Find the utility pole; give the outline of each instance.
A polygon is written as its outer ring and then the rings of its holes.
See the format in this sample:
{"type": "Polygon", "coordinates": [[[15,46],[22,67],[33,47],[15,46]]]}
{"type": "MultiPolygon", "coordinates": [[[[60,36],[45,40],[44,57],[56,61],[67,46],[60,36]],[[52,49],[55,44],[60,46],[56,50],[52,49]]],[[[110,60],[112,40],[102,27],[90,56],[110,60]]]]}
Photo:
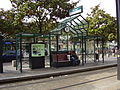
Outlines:
{"type": "Polygon", "coordinates": [[[116,0],[116,8],[117,22],[117,40],[118,44],[117,47],[118,45],[118,50],[117,63],[117,79],[120,80],[120,0],[116,0]]]}

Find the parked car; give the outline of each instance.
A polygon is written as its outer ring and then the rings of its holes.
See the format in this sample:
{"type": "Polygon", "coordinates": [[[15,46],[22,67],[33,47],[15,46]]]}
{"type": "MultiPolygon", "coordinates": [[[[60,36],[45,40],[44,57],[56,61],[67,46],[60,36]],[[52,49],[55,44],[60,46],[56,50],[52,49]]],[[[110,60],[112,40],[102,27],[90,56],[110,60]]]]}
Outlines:
{"type": "Polygon", "coordinates": [[[16,51],[13,51],[9,50],[4,52],[3,53],[2,58],[3,62],[11,62],[12,60],[16,60],[16,51]]]}

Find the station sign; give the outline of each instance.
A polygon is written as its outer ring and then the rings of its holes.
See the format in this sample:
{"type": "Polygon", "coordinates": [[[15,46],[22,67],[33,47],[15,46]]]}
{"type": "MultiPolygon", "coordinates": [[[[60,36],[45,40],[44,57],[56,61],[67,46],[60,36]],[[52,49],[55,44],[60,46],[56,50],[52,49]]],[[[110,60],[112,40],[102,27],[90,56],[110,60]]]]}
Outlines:
{"type": "Polygon", "coordinates": [[[78,6],[80,7],[77,7],[73,9],[72,8],[69,12],[70,17],[72,15],[78,14],[83,12],[83,6],[78,6]]]}

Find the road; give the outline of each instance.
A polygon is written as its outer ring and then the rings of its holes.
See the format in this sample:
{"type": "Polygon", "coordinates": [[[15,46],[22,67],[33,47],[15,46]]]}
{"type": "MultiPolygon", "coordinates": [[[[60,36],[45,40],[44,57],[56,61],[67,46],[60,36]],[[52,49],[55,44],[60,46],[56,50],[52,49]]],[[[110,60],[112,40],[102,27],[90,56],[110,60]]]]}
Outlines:
{"type": "Polygon", "coordinates": [[[117,78],[116,73],[117,75],[116,67],[111,67],[113,68],[110,68],[99,70],[86,72],[74,74],[69,75],[65,75],[56,77],[52,77],[43,79],[40,79],[28,81],[20,82],[5,84],[0,85],[0,90],[120,90],[120,82],[117,78]]]}

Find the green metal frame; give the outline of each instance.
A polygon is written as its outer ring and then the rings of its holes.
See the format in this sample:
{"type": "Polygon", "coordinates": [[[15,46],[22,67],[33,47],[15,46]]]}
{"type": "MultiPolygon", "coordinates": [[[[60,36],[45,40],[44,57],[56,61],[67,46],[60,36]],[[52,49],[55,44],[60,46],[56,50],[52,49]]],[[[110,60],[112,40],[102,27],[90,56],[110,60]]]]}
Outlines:
{"type": "MultiPolygon", "coordinates": [[[[51,51],[51,41],[52,41],[51,37],[56,37],[56,45],[57,45],[56,49],[57,53],[59,51],[58,48],[59,50],[58,44],[59,46],[58,42],[59,44],[59,36],[63,34],[63,32],[67,33],[67,51],[68,49],[68,36],[69,34],[73,34],[74,35],[73,38],[75,39],[77,38],[78,40],[74,42],[74,51],[75,49],[75,44],[76,42],[80,42],[81,40],[81,45],[80,45],[82,49],[82,64],[83,66],[86,62],[86,54],[87,56],[86,49],[86,41],[87,39],[91,39],[96,40],[96,38],[101,38],[103,42],[103,37],[93,36],[88,36],[87,28],[89,27],[89,23],[87,21],[83,16],[79,15],[75,15],[75,16],[70,17],[67,19],[66,19],[59,23],[58,24],[56,28],[50,31],[51,32],[47,35],[40,34],[26,33],[20,33],[16,35],[16,53],[20,48],[20,58],[17,54],[16,60],[17,58],[16,65],[16,70],[18,70],[19,69],[21,73],[22,71],[22,57],[21,59],[22,53],[22,41],[24,37],[29,37],[34,39],[33,42],[37,42],[36,41],[35,37],[39,37],[48,38],[49,42],[49,46],[50,60],[50,66],[52,66],[51,51]],[[65,28],[66,29],[69,28],[69,31],[67,32],[65,32],[65,28]]],[[[103,63],[104,61],[104,52],[102,56],[103,58],[103,63]]],[[[102,45],[102,50],[103,48],[103,43],[102,45]]],[[[95,53],[95,48],[94,50],[94,55],[95,53]]],[[[94,60],[95,62],[95,57],[94,60]]]]}
{"type": "Polygon", "coordinates": [[[84,52],[83,55],[85,54],[86,55],[82,57],[82,59],[85,59],[85,60],[82,60],[82,62],[83,66],[85,62],[86,63],[86,56],[87,56],[86,49],[86,40],[89,39],[93,40],[94,42],[94,62],[96,62],[95,56],[96,58],[95,53],[97,47],[95,47],[95,45],[96,43],[99,44],[97,41],[98,38],[102,43],[102,61],[104,64],[104,51],[103,53],[104,47],[104,40],[103,42],[104,37],[100,36],[102,37],[98,36],[78,36],[80,37],[75,37],[73,38],[81,39],[82,43],[82,50],[84,49],[83,46],[83,44],[85,44],[84,47],[85,45],[85,49],[86,50],[81,52],[84,52]],[[95,42],[95,41],[96,41],[96,42],[95,42]]]}
{"type": "MultiPolygon", "coordinates": [[[[86,54],[87,56],[86,49],[86,40],[89,39],[95,40],[94,41],[94,61],[96,61],[95,56],[95,42],[96,38],[101,38],[101,42],[103,37],[93,36],[88,36],[87,28],[89,27],[89,23],[88,22],[83,16],[79,14],[80,15],[76,15],[68,18],[59,23],[58,24],[57,28],[53,29],[55,30],[50,31],[50,35],[56,35],[57,39],[56,37],[57,49],[58,52],[58,36],[63,34],[60,32],[64,32],[64,31],[68,26],[69,28],[69,32],[68,33],[72,32],[70,33],[74,34],[74,37],[72,38],[77,38],[79,40],[80,38],[81,42],[82,54],[82,64],[83,66],[85,62],[86,64],[86,54]],[[80,19],[78,18],[82,18],[82,20],[80,19]]],[[[103,60],[104,63],[104,53],[102,54],[103,60]]],[[[103,42],[102,44],[104,44],[103,42]]],[[[103,48],[102,49],[103,51],[103,48]]]]}
{"type": "MultiPolygon", "coordinates": [[[[20,34],[16,34],[16,54],[17,52],[16,61],[16,70],[20,70],[18,71],[22,72],[22,49],[23,41],[22,43],[23,39],[23,38],[28,37],[33,38],[33,42],[31,43],[35,43],[36,42],[35,37],[37,37],[48,38],[49,40],[49,35],[38,34],[28,33],[18,33],[20,34]],[[18,54],[19,52],[19,56],[18,54]]],[[[25,44],[25,43],[24,42],[24,44],[25,44]]],[[[27,44],[28,44],[28,43],[27,42],[27,44]]]]}
{"type": "MultiPolygon", "coordinates": [[[[56,28],[50,32],[51,35],[55,35],[56,32],[60,32],[64,31],[68,26],[69,28],[69,32],[67,33],[71,33],[70,32],[79,38],[80,37],[82,37],[82,50],[83,50],[83,44],[84,40],[83,37],[88,35],[88,33],[86,29],[89,27],[89,24],[86,19],[79,14],[79,15],[74,16],[72,17],[68,17],[70,18],[66,19],[63,21],[59,23],[58,24],[57,28],[56,28]],[[81,16],[82,20],[79,19],[81,16]]],[[[57,53],[58,51],[58,35],[61,35],[63,33],[56,34],[57,38],[56,37],[57,41],[56,39],[57,45],[57,53]]],[[[84,52],[82,51],[82,63],[84,66],[84,52]]],[[[68,46],[67,49],[68,51],[68,46]]]]}

